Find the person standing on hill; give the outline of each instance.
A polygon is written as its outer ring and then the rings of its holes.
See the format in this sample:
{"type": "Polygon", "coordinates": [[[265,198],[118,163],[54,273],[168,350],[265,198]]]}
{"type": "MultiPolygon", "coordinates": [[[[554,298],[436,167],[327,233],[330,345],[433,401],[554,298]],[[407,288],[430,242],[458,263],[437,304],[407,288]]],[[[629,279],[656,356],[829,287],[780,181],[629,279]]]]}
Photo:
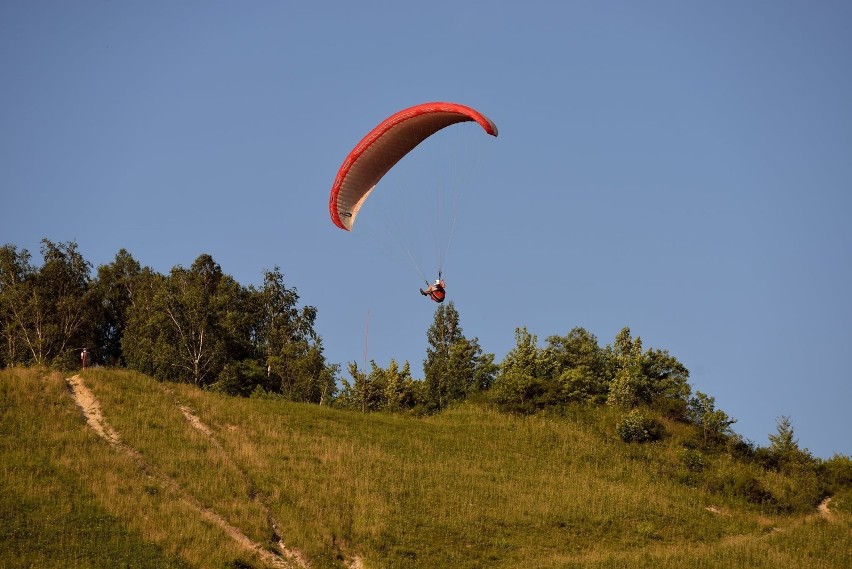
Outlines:
{"type": "Polygon", "coordinates": [[[88,353],[86,348],[84,348],[81,353],[81,365],[83,370],[84,370],[88,367],[89,359],[89,353],[88,353]]]}

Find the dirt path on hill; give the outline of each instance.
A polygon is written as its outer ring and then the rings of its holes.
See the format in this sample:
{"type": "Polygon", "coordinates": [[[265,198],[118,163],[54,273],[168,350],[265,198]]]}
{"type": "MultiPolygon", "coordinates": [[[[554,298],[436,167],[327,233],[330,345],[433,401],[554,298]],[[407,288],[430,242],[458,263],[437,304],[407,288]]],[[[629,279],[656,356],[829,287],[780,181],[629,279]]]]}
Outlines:
{"type": "MultiPolygon", "coordinates": [[[[225,462],[242,476],[244,484],[249,488],[254,488],[254,484],[246,471],[237,464],[214,435],[213,430],[200,419],[188,405],[176,401],[177,406],[192,427],[202,433],[221,454],[225,462]]],[[[248,498],[259,504],[263,509],[268,521],[274,542],[283,555],[301,567],[308,567],[309,563],[299,551],[286,547],[281,539],[279,531],[281,525],[273,515],[269,506],[260,495],[254,494],[248,498]]],[[[357,555],[351,557],[340,551],[346,558],[344,562],[348,569],[364,569],[363,560],[357,555]]],[[[176,398],[175,392],[169,390],[170,395],[176,398]]]]}
{"type": "Polygon", "coordinates": [[[820,516],[824,519],[828,521],[834,521],[834,513],[829,509],[829,505],[832,499],[831,497],[827,497],[820,503],[817,509],[820,516]]]}
{"type": "Polygon", "coordinates": [[[108,441],[112,445],[117,446],[121,444],[118,434],[105,423],[99,404],[92,393],[84,384],[79,375],[65,379],[77,404],[81,409],[85,419],[89,426],[100,436],[108,441]]]}
{"type": "MultiPolygon", "coordinates": [[[[186,405],[178,404],[178,407],[191,426],[204,435],[221,454],[227,464],[242,475],[244,484],[249,488],[255,487],[247,473],[233,460],[213,434],[212,430],[186,405]]],[[[254,495],[248,498],[258,503],[263,509],[272,533],[273,541],[281,554],[299,567],[304,568],[309,567],[309,563],[300,552],[285,545],[281,539],[279,529],[281,525],[272,514],[271,510],[261,497],[254,495]]]]}
{"type": "MultiPolygon", "coordinates": [[[[309,566],[303,556],[297,551],[287,548],[279,541],[278,546],[282,553],[271,552],[261,544],[255,542],[217,513],[206,507],[180,486],[176,480],[146,461],[139,452],[121,441],[119,434],[108,424],[104,418],[98,401],[86,386],[79,374],[66,379],[69,388],[87,423],[98,435],[106,440],[110,445],[132,457],[141,471],[155,479],[198,513],[201,518],[219,527],[243,548],[255,552],[269,566],[285,569],[301,568],[307,569],[309,566]]],[[[203,427],[196,416],[195,421],[203,427]]],[[[196,428],[201,429],[190,420],[196,428]]],[[[209,434],[209,429],[204,428],[209,434]]]]}

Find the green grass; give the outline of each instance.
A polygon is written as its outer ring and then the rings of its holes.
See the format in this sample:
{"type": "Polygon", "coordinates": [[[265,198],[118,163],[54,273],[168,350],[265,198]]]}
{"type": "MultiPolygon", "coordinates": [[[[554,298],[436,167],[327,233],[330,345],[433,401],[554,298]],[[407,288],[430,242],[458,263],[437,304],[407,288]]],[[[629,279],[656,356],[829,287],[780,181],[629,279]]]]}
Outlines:
{"type": "Polygon", "coordinates": [[[35,371],[14,371],[0,374],[0,541],[0,567],[54,567],[73,568],[96,567],[191,567],[177,556],[171,555],[106,507],[85,478],[116,465],[104,456],[106,448],[81,427],[80,413],[72,405],[62,377],[54,373],[43,376],[35,371]]]}
{"type": "MultiPolygon", "coordinates": [[[[264,567],[262,559],[201,513],[211,511],[257,544],[272,550],[276,533],[287,546],[299,550],[314,568],[341,567],[358,555],[366,568],[763,567],[804,566],[827,569],[852,566],[848,497],[840,500],[833,522],[812,514],[785,517],[726,493],[709,493],[702,484],[691,484],[677,436],[681,425],[668,424],[672,438],[652,445],[626,445],[615,436],[616,413],[610,409],[573,408],[561,417],[511,417],[477,404],[466,404],[430,418],[362,414],[276,400],[230,398],[181,385],[159,383],[137,373],[95,369],[82,376],[100,403],[105,420],[121,436],[122,446],[110,445],[86,425],[60,374],[31,370],[0,371],[0,567],[264,567]],[[191,425],[179,407],[186,406],[211,430],[209,436],[191,425]]],[[[766,488],[783,488],[786,481],[719,457],[706,457],[702,480],[757,478],[766,488]]]]}

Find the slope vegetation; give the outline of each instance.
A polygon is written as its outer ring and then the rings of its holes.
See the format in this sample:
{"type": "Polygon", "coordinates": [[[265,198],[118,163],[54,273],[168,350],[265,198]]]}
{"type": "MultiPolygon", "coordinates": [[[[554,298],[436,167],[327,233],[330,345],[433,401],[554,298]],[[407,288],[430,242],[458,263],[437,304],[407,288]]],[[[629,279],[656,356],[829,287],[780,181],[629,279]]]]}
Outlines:
{"type": "MultiPolygon", "coordinates": [[[[576,408],[559,417],[512,417],[471,402],[425,419],[383,414],[367,415],[277,400],[230,398],[183,385],[160,383],[131,371],[93,370],[69,379],[53,371],[12,369],[0,374],[0,567],[301,567],[546,568],[587,567],[783,567],[839,568],[852,566],[850,514],[839,498],[806,515],[788,516],[739,498],[689,485],[673,439],[650,445],[627,445],[614,436],[615,417],[605,409],[576,408]]],[[[734,471],[739,467],[719,457],[711,468],[734,471]]]]}

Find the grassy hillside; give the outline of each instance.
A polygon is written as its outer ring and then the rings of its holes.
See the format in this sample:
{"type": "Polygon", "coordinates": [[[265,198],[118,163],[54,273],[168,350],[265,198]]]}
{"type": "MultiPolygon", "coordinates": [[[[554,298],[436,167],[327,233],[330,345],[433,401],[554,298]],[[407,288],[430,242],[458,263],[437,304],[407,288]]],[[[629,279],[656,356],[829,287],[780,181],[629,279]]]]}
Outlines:
{"type": "MultiPolygon", "coordinates": [[[[626,445],[614,435],[617,418],[607,409],[577,407],[561,417],[511,417],[471,403],[426,419],[380,414],[367,415],[275,400],[231,398],[182,385],[160,383],[131,371],[93,370],[81,375],[84,385],[98,401],[104,437],[87,424],[65,378],[56,372],[5,369],[0,378],[0,567],[267,567],[459,568],[776,567],[844,568],[852,566],[852,518],[848,496],[835,496],[829,517],[817,514],[783,515],[728,492],[693,483],[678,437],[679,424],[666,424],[673,437],[652,445],[626,445]]],[[[723,456],[704,456],[704,479],[734,480],[749,468],[723,456]]],[[[796,490],[780,474],[761,474],[763,486],[795,497],[796,490]]]]}

